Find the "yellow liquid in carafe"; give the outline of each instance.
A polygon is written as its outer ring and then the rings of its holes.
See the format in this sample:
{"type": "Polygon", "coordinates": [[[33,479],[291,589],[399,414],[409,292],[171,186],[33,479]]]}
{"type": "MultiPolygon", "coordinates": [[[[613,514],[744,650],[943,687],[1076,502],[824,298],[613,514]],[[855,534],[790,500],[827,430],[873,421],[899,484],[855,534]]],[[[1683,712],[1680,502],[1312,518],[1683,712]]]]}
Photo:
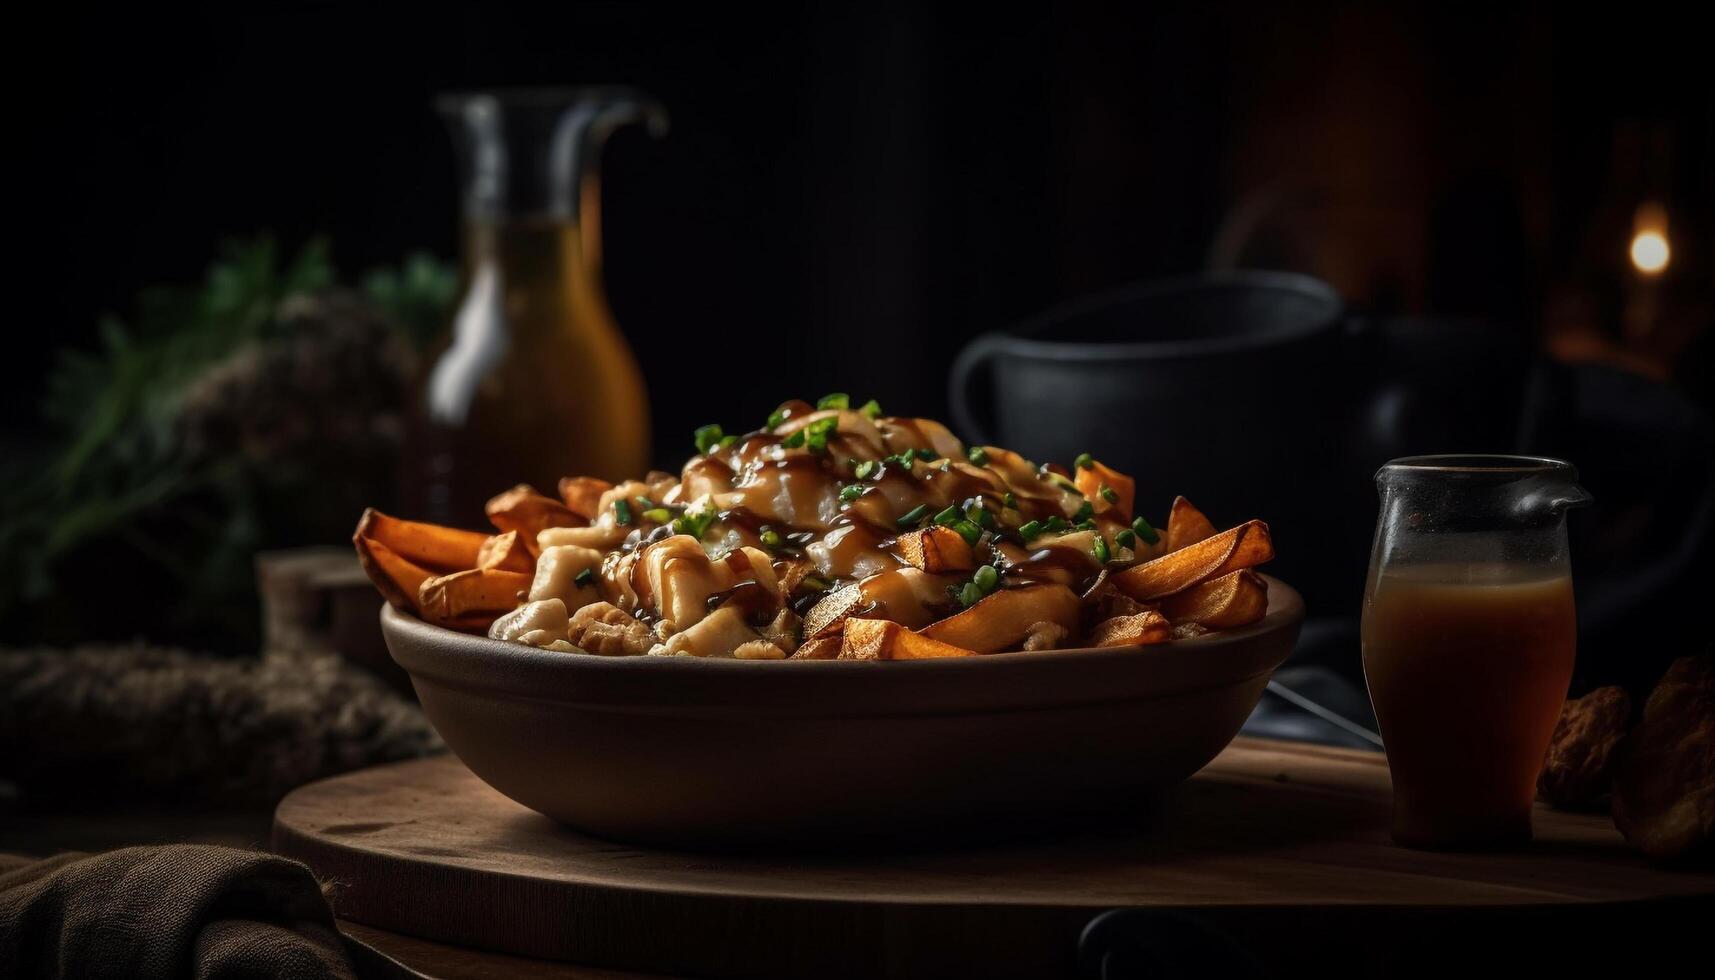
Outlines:
{"type": "Polygon", "coordinates": [[[615,481],[644,474],[650,453],[648,403],[638,363],[615,325],[604,296],[591,225],[552,219],[516,219],[468,226],[466,287],[448,344],[434,358],[418,396],[416,432],[407,466],[407,504],[425,518],[465,526],[481,526],[485,500],[512,485],[524,482],[553,497],[561,476],[588,475],[615,481]]]}
{"type": "Polygon", "coordinates": [[[1394,835],[1401,843],[1425,847],[1479,846],[1528,839],[1536,781],[1574,668],[1576,620],[1572,583],[1568,574],[1494,564],[1418,566],[1383,571],[1370,582],[1362,622],[1362,653],[1365,675],[1390,764],[1394,793],[1394,835]]]}

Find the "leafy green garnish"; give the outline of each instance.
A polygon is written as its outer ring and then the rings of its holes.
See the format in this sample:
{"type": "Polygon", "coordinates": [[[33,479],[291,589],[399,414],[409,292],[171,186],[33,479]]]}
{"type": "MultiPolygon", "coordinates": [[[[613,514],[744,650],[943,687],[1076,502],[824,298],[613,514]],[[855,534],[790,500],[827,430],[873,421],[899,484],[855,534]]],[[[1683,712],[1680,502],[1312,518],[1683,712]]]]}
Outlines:
{"type": "Polygon", "coordinates": [[[805,444],[810,451],[814,453],[825,452],[829,436],[837,431],[838,421],[837,417],[830,416],[809,423],[801,432],[805,433],[805,444]]]}
{"type": "Polygon", "coordinates": [[[978,466],[985,466],[988,462],[988,455],[985,448],[981,446],[971,446],[967,452],[967,457],[970,462],[978,466]]]}
{"type": "Polygon", "coordinates": [[[701,540],[710,525],[717,519],[718,515],[711,507],[697,512],[688,511],[673,519],[672,526],[675,533],[688,535],[701,540]]]}
{"type": "Polygon", "coordinates": [[[1092,548],[1092,552],[1098,563],[1105,564],[1111,559],[1111,553],[1109,545],[1106,539],[1098,533],[1093,539],[1092,548]]]}
{"type": "Polygon", "coordinates": [[[896,525],[902,529],[909,529],[914,528],[923,521],[928,514],[930,509],[928,505],[919,505],[896,518],[896,525]]]}
{"type": "Polygon", "coordinates": [[[817,403],[817,410],[826,410],[830,409],[845,410],[849,408],[849,396],[843,392],[835,392],[823,396],[817,403]]]}
{"type": "Polygon", "coordinates": [[[872,420],[878,418],[883,414],[883,410],[876,399],[871,399],[862,406],[861,410],[864,415],[872,420]]]}
{"type": "Polygon", "coordinates": [[[1159,542],[1159,535],[1145,518],[1139,516],[1132,522],[1132,528],[1139,538],[1152,545],[1159,542]]]}
{"type": "Polygon", "coordinates": [[[723,437],[723,428],[718,424],[707,424],[696,429],[694,433],[694,442],[699,454],[707,454],[720,443],[723,437]]]}
{"type": "Polygon", "coordinates": [[[1081,469],[1091,469],[1095,463],[1090,453],[1086,452],[1078,455],[1074,461],[1074,467],[1081,469]]]}
{"type": "Polygon", "coordinates": [[[623,499],[614,500],[612,507],[615,515],[615,522],[620,525],[629,525],[633,523],[633,515],[629,502],[623,499]]]}

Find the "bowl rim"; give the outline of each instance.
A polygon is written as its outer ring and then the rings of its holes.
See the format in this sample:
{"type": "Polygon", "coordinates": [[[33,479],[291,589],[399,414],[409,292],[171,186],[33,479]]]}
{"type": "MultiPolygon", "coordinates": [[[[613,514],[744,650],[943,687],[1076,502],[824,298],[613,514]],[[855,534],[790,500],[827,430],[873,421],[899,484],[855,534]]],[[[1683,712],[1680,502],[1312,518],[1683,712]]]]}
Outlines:
{"type": "MultiPolygon", "coordinates": [[[[876,694],[892,703],[909,679],[907,701],[969,706],[990,689],[1018,690],[1040,680],[1055,688],[1042,694],[1045,703],[1135,700],[1139,686],[1156,687],[1160,696],[1240,682],[1275,669],[1291,650],[1290,641],[1282,653],[1257,638],[1286,629],[1295,633],[1306,615],[1302,598],[1290,585],[1265,574],[1270,602],[1263,620],[1249,626],[1143,647],[1084,648],[885,663],[862,661],[752,661],[727,658],[612,656],[547,650],[438,627],[383,603],[380,620],[392,657],[418,681],[521,700],[561,703],[684,706],[688,695],[710,695],[701,706],[715,712],[751,703],[792,710],[778,702],[782,693],[820,694],[820,678],[836,677],[838,690],[876,694]],[[980,676],[987,678],[981,688],[958,682],[980,676]],[[1125,691],[1106,689],[1117,682],[1125,691]]],[[[1032,698],[1002,697],[983,709],[1034,706],[1032,698]]],[[[853,710],[885,707],[854,698],[853,710]]]]}

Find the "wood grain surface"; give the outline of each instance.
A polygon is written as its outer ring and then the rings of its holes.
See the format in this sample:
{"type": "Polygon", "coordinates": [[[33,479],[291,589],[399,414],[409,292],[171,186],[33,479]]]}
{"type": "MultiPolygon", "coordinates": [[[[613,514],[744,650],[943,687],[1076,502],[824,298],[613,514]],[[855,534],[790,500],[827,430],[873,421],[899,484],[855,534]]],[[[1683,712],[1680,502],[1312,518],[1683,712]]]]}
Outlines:
{"type": "Polygon", "coordinates": [[[442,943],[597,966],[690,975],[1062,975],[1076,973],[1078,937],[1093,917],[1112,908],[1138,908],[1217,924],[1233,942],[1279,944],[1316,930],[1431,931],[1477,917],[1573,911],[1665,921],[1715,895],[1715,875],[1652,868],[1627,848],[1606,816],[1537,809],[1535,843],[1514,853],[1458,854],[1412,851],[1392,845],[1387,833],[1388,779],[1379,754],[1242,738],[1157,807],[1087,832],[919,851],[843,852],[834,840],[825,853],[712,855],[640,849],[577,834],[499,796],[450,756],[385,766],[316,783],[287,796],[276,813],[274,847],[330,878],[336,913],[349,921],[442,943]]]}

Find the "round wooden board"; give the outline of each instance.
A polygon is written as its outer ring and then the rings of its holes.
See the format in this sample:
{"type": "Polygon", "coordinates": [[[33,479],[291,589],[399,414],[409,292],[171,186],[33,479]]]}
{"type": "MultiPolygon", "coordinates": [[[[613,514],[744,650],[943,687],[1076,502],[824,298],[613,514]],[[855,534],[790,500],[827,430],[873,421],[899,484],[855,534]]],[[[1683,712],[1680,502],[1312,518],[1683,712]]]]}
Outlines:
{"type": "MultiPolygon", "coordinates": [[[[1453,921],[1527,910],[1638,910],[1654,921],[1715,896],[1715,875],[1651,868],[1629,850],[1606,817],[1537,809],[1537,841],[1522,851],[1492,854],[1429,853],[1394,847],[1386,832],[1389,789],[1385,762],[1376,754],[1241,738],[1154,811],[1102,832],[951,850],[840,854],[837,840],[821,855],[714,855],[641,849],[580,835],[501,797],[450,756],[379,767],[312,784],[289,795],[276,811],[273,846],[329,879],[336,913],[351,921],[460,946],[615,968],[716,976],[891,975],[1049,976],[1074,973],[1079,934],[1102,911],[1131,906],[1195,922],[1241,945],[1277,945],[1321,927],[1375,937],[1420,932],[1429,944],[1453,921]]],[[[1412,948],[1397,937],[1388,948],[1412,948]]]]}

